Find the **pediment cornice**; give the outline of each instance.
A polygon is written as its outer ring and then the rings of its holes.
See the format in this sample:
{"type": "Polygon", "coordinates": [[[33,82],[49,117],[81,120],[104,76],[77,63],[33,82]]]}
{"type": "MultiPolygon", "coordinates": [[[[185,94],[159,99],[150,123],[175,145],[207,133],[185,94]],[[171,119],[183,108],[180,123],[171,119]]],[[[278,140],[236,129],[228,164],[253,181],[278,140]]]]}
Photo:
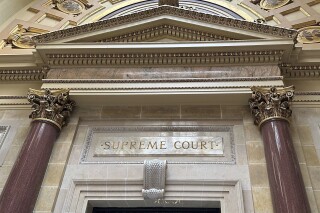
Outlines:
{"type": "Polygon", "coordinates": [[[192,20],[204,23],[208,23],[230,28],[231,29],[235,29],[258,33],[277,38],[288,38],[292,39],[296,37],[297,31],[295,30],[277,27],[246,21],[206,14],[190,10],[168,6],[162,6],[156,8],[135,13],[110,19],[62,30],[60,30],[40,35],[34,37],[35,43],[48,43],[65,39],[74,37],[75,36],[83,35],[89,32],[91,33],[100,31],[106,29],[121,25],[133,23],[143,20],[150,19],[154,17],[165,16],[170,16],[182,18],[186,20],[192,20]]]}
{"type": "Polygon", "coordinates": [[[105,38],[98,41],[99,42],[129,42],[150,41],[154,41],[163,38],[174,38],[178,40],[189,41],[205,41],[228,40],[237,40],[237,39],[229,36],[219,35],[215,33],[202,31],[184,27],[172,25],[173,24],[163,24],[157,26],[146,28],[115,36],[105,38]]]}

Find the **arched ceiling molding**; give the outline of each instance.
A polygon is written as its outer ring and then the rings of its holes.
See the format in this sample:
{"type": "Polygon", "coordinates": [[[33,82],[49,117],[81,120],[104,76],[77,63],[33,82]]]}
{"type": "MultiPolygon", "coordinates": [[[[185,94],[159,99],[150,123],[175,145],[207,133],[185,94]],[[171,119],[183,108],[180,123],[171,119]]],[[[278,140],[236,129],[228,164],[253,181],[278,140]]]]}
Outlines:
{"type": "MultiPolygon", "coordinates": [[[[218,0],[183,0],[179,2],[181,7],[193,9],[194,8],[199,10],[199,12],[205,12],[210,14],[220,15],[226,17],[231,17],[239,19],[243,19],[249,21],[253,21],[256,19],[262,17],[248,10],[247,10],[238,4],[238,0],[234,0],[233,2],[218,0]],[[228,14],[229,12],[229,16],[225,16],[228,14]]],[[[85,23],[95,22],[107,18],[128,14],[142,10],[154,8],[157,6],[157,0],[128,0],[117,3],[111,7],[83,20],[84,24],[85,23]],[[132,7],[135,6],[136,8],[132,7]],[[143,7],[140,6],[143,5],[143,7]]]]}
{"type": "MultiPolygon", "coordinates": [[[[184,0],[179,2],[181,8],[189,9],[192,10],[203,13],[215,15],[232,18],[243,20],[245,19],[245,18],[241,16],[238,12],[219,5],[215,3],[210,2],[201,0],[184,0]]],[[[101,20],[104,20],[112,18],[129,14],[144,11],[142,10],[150,9],[158,7],[158,0],[147,0],[149,1],[144,1],[132,4],[121,8],[101,18],[101,20]]]]}

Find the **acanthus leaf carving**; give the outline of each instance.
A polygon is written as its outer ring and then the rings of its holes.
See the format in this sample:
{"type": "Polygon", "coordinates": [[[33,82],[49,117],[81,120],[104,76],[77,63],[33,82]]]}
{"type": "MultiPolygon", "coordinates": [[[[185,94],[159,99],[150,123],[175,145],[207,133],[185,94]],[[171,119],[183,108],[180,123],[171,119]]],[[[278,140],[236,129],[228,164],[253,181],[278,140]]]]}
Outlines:
{"type": "Polygon", "coordinates": [[[290,102],[292,101],[294,94],[294,86],[279,88],[273,87],[269,88],[257,87],[251,87],[252,92],[252,98],[249,99],[249,103],[251,110],[251,112],[254,118],[254,123],[260,126],[265,121],[271,119],[287,119],[291,116],[292,112],[290,108],[290,102]]]}
{"type": "Polygon", "coordinates": [[[69,119],[71,112],[75,106],[75,102],[69,98],[69,90],[65,89],[53,91],[46,89],[44,91],[32,89],[29,90],[27,97],[28,100],[32,105],[33,112],[28,116],[34,120],[45,120],[50,122],[61,128],[66,125],[69,119]]]}

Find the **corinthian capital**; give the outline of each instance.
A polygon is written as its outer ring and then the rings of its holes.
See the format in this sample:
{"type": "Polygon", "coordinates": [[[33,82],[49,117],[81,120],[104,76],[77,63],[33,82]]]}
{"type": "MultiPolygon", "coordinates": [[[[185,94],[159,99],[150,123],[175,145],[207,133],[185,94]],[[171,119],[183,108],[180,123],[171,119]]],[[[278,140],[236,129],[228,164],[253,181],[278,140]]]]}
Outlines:
{"type": "Polygon", "coordinates": [[[292,112],[289,106],[289,103],[292,99],[294,95],[294,86],[289,86],[291,87],[279,88],[273,87],[269,88],[253,87],[250,89],[253,91],[252,96],[249,100],[249,104],[251,109],[251,112],[254,118],[254,123],[259,126],[265,121],[271,119],[287,119],[291,116],[292,112]]]}
{"type": "Polygon", "coordinates": [[[76,103],[72,100],[70,100],[69,94],[69,90],[65,89],[55,91],[51,91],[48,89],[43,90],[45,91],[39,90],[30,89],[27,96],[28,100],[32,105],[33,112],[28,116],[34,120],[45,120],[49,122],[53,123],[61,129],[62,127],[66,125],[69,119],[71,112],[76,103]]]}

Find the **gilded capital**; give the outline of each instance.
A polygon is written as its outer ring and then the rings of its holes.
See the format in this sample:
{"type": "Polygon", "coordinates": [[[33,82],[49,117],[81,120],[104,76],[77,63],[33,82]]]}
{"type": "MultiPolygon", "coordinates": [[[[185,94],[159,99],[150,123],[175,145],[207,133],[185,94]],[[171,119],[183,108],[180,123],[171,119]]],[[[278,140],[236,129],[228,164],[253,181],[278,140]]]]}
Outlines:
{"type": "Polygon", "coordinates": [[[70,99],[69,94],[69,90],[67,89],[52,91],[48,89],[43,90],[39,90],[29,89],[27,97],[28,100],[32,105],[33,112],[28,116],[34,120],[44,120],[50,122],[54,124],[61,129],[62,127],[66,125],[69,119],[72,110],[75,105],[74,101],[70,99]]]}
{"type": "Polygon", "coordinates": [[[252,98],[249,99],[249,103],[251,110],[251,112],[254,118],[254,123],[259,126],[265,121],[271,119],[283,119],[287,120],[291,116],[292,112],[290,108],[290,103],[294,95],[294,86],[279,88],[273,87],[269,88],[255,87],[251,87],[252,93],[252,98]]]}

